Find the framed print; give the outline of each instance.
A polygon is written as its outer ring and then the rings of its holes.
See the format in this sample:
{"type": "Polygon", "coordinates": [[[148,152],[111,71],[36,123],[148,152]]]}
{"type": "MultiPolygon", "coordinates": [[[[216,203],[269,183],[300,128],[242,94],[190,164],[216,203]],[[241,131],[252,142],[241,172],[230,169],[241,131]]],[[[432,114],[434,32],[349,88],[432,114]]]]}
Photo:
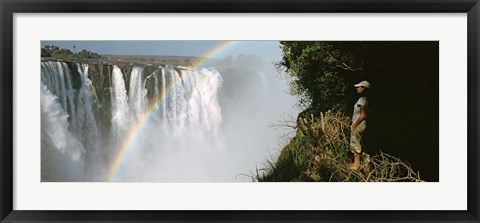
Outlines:
{"type": "Polygon", "coordinates": [[[374,221],[380,219],[405,222],[424,221],[479,222],[478,125],[478,20],[479,6],[476,0],[458,2],[448,1],[407,2],[323,1],[294,2],[290,1],[204,1],[88,1],[1,1],[2,19],[2,85],[1,222],[47,222],[54,221],[115,222],[119,221],[186,222],[204,221],[237,222],[307,221],[316,222],[374,221]]]}

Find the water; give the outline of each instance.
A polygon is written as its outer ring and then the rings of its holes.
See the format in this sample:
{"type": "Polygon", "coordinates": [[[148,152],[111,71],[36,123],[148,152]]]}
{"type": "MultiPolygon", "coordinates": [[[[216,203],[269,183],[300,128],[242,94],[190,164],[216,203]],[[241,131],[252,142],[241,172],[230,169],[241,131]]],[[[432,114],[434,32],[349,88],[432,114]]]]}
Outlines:
{"type": "Polygon", "coordinates": [[[42,148],[42,181],[111,181],[146,182],[223,182],[244,181],[238,174],[250,174],[257,167],[261,168],[277,145],[275,130],[269,127],[283,111],[291,111],[295,101],[286,94],[275,79],[267,79],[267,75],[261,72],[242,73],[257,84],[238,84],[224,79],[218,70],[213,68],[184,68],[161,67],[149,68],[132,66],[130,73],[123,73],[121,68],[115,65],[75,64],[53,61],[46,61],[41,64],[42,148]],[[108,66],[103,73],[96,73],[99,66],[108,66]],[[282,100],[283,94],[289,100],[282,100]]]}
{"type": "Polygon", "coordinates": [[[85,165],[85,157],[86,151],[81,140],[75,133],[71,131],[69,117],[73,124],[76,120],[70,117],[69,113],[74,114],[75,110],[73,107],[73,97],[75,93],[71,87],[71,83],[69,77],[65,83],[65,75],[70,76],[65,63],[53,62],[48,63],[42,63],[42,82],[40,87],[41,95],[41,124],[42,128],[41,135],[42,156],[41,169],[41,175],[42,179],[48,179],[52,181],[65,181],[82,179],[84,177],[83,172],[85,165]]]}
{"type": "Polygon", "coordinates": [[[112,82],[112,92],[111,90],[112,118],[111,122],[112,124],[112,135],[115,141],[121,140],[124,134],[127,132],[130,125],[128,98],[124,80],[123,75],[120,69],[116,66],[114,66],[112,76],[113,81],[112,82]]]}
{"type": "Polygon", "coordinates": [[[142,77],[144,69],[140,67],[134,67],[131,73],[130,78],[130,83],[128,99],[129,103],[129,107],[131,108],[131,115],[134,119],[138,119],[142,114],[145,111],[147,99],[147,91],[145,87],[145,82],[143,77],[142,77]]]}
{"type": "Polygon", "coordinates": [[[99,171],[102,165],[100,141],[99,131],[97,125],[97,121],[93,113],[93,99],[96,98],[96,93],[91,81],[88,78],[88,64],[77,64],[78,73],[80,74],[81,86],[79,90],[76,102],[77,105],[73,125],[73,130],[76,136],[80,138],[86,150],[84,161],[86,165],[90,167],[86,174],[92,174],[99,171]]]}

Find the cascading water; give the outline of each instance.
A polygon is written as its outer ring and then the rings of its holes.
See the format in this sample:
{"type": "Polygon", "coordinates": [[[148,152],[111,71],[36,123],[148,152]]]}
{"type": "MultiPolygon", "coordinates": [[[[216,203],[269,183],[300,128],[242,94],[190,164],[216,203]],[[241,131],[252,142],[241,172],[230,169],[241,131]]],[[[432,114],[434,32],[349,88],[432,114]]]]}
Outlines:
{"type": "Polygon", "coordinates": [[[153,108],[148,112],[149,116],[136,135],[132,140],[119,171],[112,179],[121,181],[125,180],[142,181],[187,181],[191,182],[227,180],[231,176],[227,176],[223,171],[219,171],[225,163],[221,160],[222,152],[222,138],[219,133],[219,129],[222,122],[221,110],[217,100],[217,90],[220,86],[221,82],[220,74],[214,70],[200,69],[193,70],[189,69],[178,70],[171,68],[162,68],[162,72],[157,72],[161,77],[162,87],[153,108]]]}
{"type": "Polygon", "coordinates": [[[41,76],[41,124],[42,128],[41,135],[41,179],[49,181],[77,181],[83,179],[84,175],[82,170],[85,165],[84,157],[86,152],[81,140],[72,130],[70,123],[75,123],[76,119],[70,115],[75,115],[75,103],[76,91],[72,88],[71,75],[69,68],[65,63],[55,62],[42,63],[41,76]]]}
{"type": "MultiPolygon", "coordinates": [[[[165,97],[166,95],[166,81],[165,72],[162,68],[161,73],[161,93],[160,91],[161,97],[165,97]]],[[[162,100],[160,103],[161,107],[161,116],[163,120],[166,120],[166,100],[162,100]]]]}
{"type": "Polygon", "coordinates": [[[236,177],[240,174],[246,174],[258,167],[269,158],[271,146],[276,146],[277,142],[272,129],[267,126],[276,120],[274,116],[294,104],[295,100],[285,102],[280,88],[265,85],[275,83],[279,80],[267,79],[267,75],[244,67],[228,77],[226,82],[218,70],[210,68],[168,67],[74,63],[50,60],[41,62],[41,86],[42,181],[77,181],[180,182],[228,182],[237,181],[236,177]]]}
{"type": "Polygon", "coordinates": [[[109,171],[114,173],[109,180],[128,181],[197,181],[225,179],[225,175],[218,176],[204,169],[221,167],[210,165],[213,157],[218,157],[221,150],[220,126],[222,122],[221,110],[217,100],[217,91],[221,84],[220,74],[216,70],[183,68],[179,70],[172,68],[157,68],[153,73],[147,73],[143,67],[133,67],[129,77],[129,87],[127,92],[125,77],[120,68],[114,65],[111,74],[110,99],[111,108],[107,107],[100,101],[92,81],[95,77],[89,76],[89,64],[70,64],[77,71],[72,73],[66,62],[44,61],[41,68],[42,74],[41,92],[42,102],[42,181],[92,181],[105,180],[104,175],[109,171]],[[100,133],[99,128],[103,120],[99,120],[100,112],[109,113],[103,117],[111,117],[108,123],[111,132],[100,133]],[[69,166],[76,171],[66,170],[60,173],[52,171],[57,164],[58,168],[69,166]],[[116,167],[111,164],[116,159],[120,159],[120,165],[116,167]],[[148,91],[152,91],[150,99],[147,97],[148,91]],[[76,175],[66,176],[75,172],[76,175]],[[112,171],[108,168],[118,168],[112,171]]]}
{"type": "Polygon", "coordinates": [[[46,63],[42,63],[41,76],[42,83],[49,86],[50,90],[49,90],[53,95],[57,95],[63,109],[74,116],[70,118],[74,118],[75,108],[73,96],[77,93],[72,89],[72,79],[70,70],[66,63],[56,62],[50,62],[46,63]]]}
{"type": "Polygon", "coordinates": [[[91,80],[88,79],[88,64],[76,64],[80,78],[81,85],[76,102],[77,104],[77,109],[75,115],[75,120],[73,123],[74,132],[80,137],[86,149],[86,154],[85,161],[89,168],[90,173],[86,174],[93,175],[98,175],[103,161],[100,151],[100,138],[97,124],[97,120],[93,112],[93,102],[92,98],[96,98],[96,91],[92,84],[91,80]]]}
{"type": "Polygon", "coordinates": [[[127,93],[124,80],[123,75],[120,69],[116,66],[114,66],[112,76],[113,81],[112,82],[111,100],[112,108],[112,121],[111,119],[112,127],[112,134],[115,141],[121,140],[121,138],[128,130],[130,123],[128,99],[127,93]]]}
{"type": "Polygon", "coordinates": [[[131,73],[130,78],[129,96],[128,98],[131,115],[137,120],[145,111],[147,101],[147,91],[145,88],[145,82],[143,77],[142,77],[144,69],[140,67],[134,67],[131,73]]]}

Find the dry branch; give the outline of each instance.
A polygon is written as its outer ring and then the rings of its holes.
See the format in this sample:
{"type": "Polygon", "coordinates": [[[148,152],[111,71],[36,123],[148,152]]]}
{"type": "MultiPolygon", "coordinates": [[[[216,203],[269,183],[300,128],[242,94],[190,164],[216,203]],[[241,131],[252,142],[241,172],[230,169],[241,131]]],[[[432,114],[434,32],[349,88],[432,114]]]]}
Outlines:
{"type": "Polygon", "coordinates": [[[351,128],[350,124],[350,118],[342,113],[338,112],[321,113],[319,118],[312,116],[299,118],[298,123],[297,134],[308,135],[311,139],[312,144],[310,150],[311,154],[303,157],[311,157],[305,174],[310,180],[317,181],[347,181],[378,182],[400,182],[404,181],[413,182],[418,182],[422,181],[419,175],[409,165],[398,158],[382,152],[374,156],[364,153],[362,156],[362,164],[360,170],[354,171],[346,168],[346,164],[350,162],[345,156],[351,149],[349,140],[351,128]]]}

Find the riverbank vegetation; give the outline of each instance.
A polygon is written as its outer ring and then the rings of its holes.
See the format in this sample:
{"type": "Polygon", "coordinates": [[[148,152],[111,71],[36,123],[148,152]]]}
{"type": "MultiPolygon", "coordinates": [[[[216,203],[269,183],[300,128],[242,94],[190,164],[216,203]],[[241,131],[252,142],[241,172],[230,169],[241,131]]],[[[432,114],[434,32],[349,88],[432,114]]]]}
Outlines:
{"type": "Polygon", "coordinates": [[[47,45],[41,48],[41,57],[49,57],[57,59],[67,60],[82,59],[90,59],[97,60],[101,58],[102,57],[98,54],[84,49],[78,52],[72,52],[71,50],[58,47],[59,46],[51,45],[47,45]]]}
{"type": "Polygon", "coordinates": [[[154,64],[161,65],[184,66],[194,66],[198,65],[198,61],[202,61],[206,59],[204,58],[188,56],[174,56],[158,55],[160,56],[152,55],[109,55],[103,54],[101,55],[95,52],[90,51],[83,49],[78,52],[72,52],[71,50],[58,47],[54,45],[47,45],[41,48],[41,57],[46,58],[50,58],[57,59],[65,61],[73,61],[78,60],[94,62],[106,62],[120,65],[133,63],[134,64],[154,64]]]}

